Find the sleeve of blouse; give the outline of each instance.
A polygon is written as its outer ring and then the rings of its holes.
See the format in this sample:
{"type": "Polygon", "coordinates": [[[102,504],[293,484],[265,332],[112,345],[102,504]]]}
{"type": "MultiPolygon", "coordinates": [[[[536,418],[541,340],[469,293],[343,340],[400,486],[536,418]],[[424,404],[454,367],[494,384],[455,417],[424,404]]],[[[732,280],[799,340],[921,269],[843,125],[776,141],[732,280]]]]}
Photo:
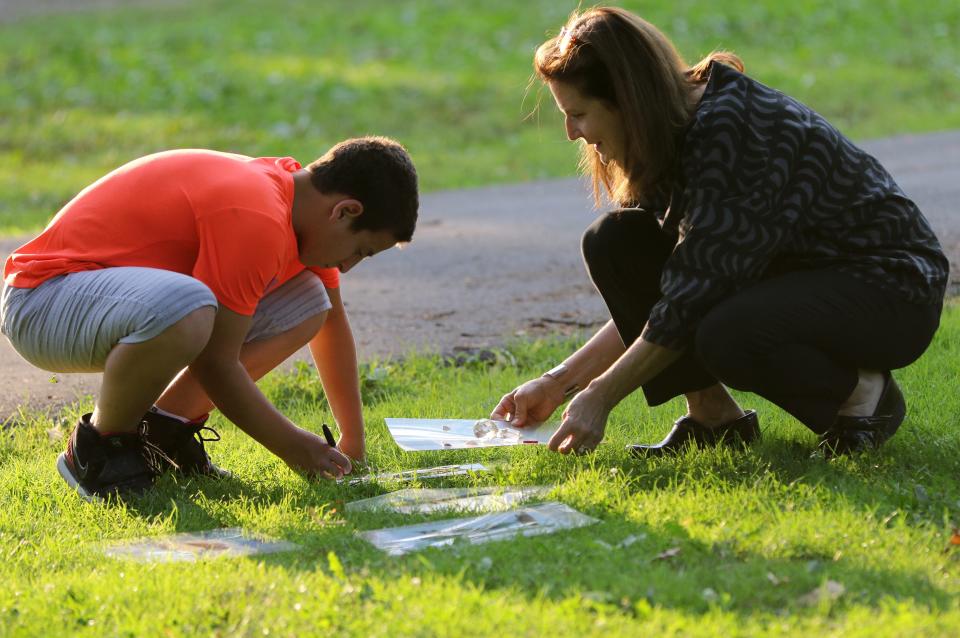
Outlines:
{"type": "Polygon", "coordinates": [[[791,232],[799,217],[796,206],[784,202],[785,190],[799,189],[812,197],[814,175],[808,180],[794,174],[802,146],[802,131],[797,127],[781,128],[775,139],[764,137],[757,127],[750,126],[744,109],[717,110],[708,122],[701,122],[700,140],[696,140],[685,170],[684,215],[679,227],[679,239],[662,272],[661,285],[663,296],[653,308],[642,335],[644,340],[672,349],[683,349],[690,344],[700,320],[714,305],[760,278],[791,232]]]}

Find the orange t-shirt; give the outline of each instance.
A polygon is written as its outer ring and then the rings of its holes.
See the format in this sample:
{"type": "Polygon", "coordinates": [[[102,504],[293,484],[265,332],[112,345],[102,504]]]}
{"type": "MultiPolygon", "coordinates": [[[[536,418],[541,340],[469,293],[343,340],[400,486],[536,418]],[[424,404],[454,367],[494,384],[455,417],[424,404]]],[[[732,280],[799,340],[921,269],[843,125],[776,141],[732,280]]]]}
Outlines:
{"type": "MultiPolygon", "coordinates": [[[[193,276],[211,289],[220,304],[242,315],[252,315],[260,299],[268,292],[303,271],[291,222],[294,185],[291,173],[302,167],[292,158],[255,158],[213,151],[188,149],[163,152],[137,159],[117,169],[86,188],[62,208],[39,236],[15,251],[4,264],[4,281],[12,287],[33,288],[53,277],[69,273],[112,267],[135,266],[164,269],[193,276]]],[[[339,272],[335,269],[311,268],[330,289],[339,286],[339,272]]]]}

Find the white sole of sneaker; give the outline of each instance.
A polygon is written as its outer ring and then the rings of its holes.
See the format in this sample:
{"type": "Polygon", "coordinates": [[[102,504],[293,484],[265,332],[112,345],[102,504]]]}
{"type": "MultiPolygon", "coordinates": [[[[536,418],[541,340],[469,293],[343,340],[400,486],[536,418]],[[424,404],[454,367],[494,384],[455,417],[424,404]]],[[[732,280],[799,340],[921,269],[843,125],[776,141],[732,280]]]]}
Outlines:
{"type": "Polygon", "coordinates": [[[99,496],[90,492],[83,487],[79,483],[75,478],[67,465],[66,457],[66,453],[62,452],[58,457],[56,465],[59,473],[68,486],[77,492],[80,497],[89,502],[98,502],[102,500],[99,496]]]}

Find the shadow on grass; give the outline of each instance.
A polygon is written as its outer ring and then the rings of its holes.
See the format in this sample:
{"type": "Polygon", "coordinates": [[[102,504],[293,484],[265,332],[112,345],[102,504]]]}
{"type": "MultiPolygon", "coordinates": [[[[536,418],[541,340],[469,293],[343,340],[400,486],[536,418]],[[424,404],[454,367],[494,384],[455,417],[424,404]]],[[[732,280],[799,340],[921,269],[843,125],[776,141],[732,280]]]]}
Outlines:
{"type": "Polygon", "coordinates": [[[523,597],[534,605],[538,599],[577,600],[588,611],[604,604],[627,616],[636,617],[654,606],[681,609],[689,613],[705,614],[718,607],[747,619],[762,610],[776,614],[791,608],[834,606],[828,599],[805,602],[827,579],[842,582],[846,590],[845,602],[877,606],[887,599],[911,600],[932,610],[950,609],[954,597],[923,576],[894,569],[871,569],[834,562],[830,556],[814,552],[788,559],[770,559],[761,555],[692,539],[679,524],[659,526],[638,525],[620,516],[587,511],[603,519],[598,525],[542,537],[520,538],[488,545],[428,549],[405,557],[374,556],[359,538],[345,543],[331,532],[321,532],[296,540],[306,545],[303,555],[267,556],[261,560],[286,570],[312,572],[327,565],[326,553],[334,546],[348,578],[365,579],[373,575],[385,580],[448,578],[488,591],[499,590],[509,598],[523,597]],[[618,545],[631,538],[642,538],[625,548],[618,545]]]}
{"type": "MultiPolygon", "coordinates": [[[[904,550],[887,562],[892,544],[919,539],[958,509],[956,483],[960,445],[940,423],[922,421],[953,412],[941,391],[928,390],[931,400],[917,393],[916,410],[894,440],[877,452],[830,462],[810,458],[814,439],[794,422],[765,409],[770,426],[760,443],[745,451],[693,450],[673,458],[634,461],[622,451],[623,438],[637,434],[612,427],[609,443],[588,458],[562,458],[534,448],[406,455],[385,444],[385,432],[372,427],[370,444],[383,468],[391,469],[473,461],[494,466],[493,474],[429,482],[431,486],[556,484],[556,497],[602,522],[582,529],[485,545],[432,549],[396,559],[379,553],[353,532],[453,516],[418,517],[363,513],[343,515],[343,502],[394,490],[396,485],[367,484],[356,488],[323,482],[306,485],[273,473],[270,463],[235,450],[229,461],[241,464],[239,477],[222,481],[162,478],[154,492],[130,504],[130,511],[149,520],[169,513],[177,532],[236,526],[254,528],[301,545],[302,551],[254,559],[291,572],[326,571],[332,551],[344,567],[334,577],[365,583],[352,595],[365,596],[367,579],[440,578],[527,601],[576,599],[586,612],[608,607],[627,616],[645,615],[655,605],[704,615],[718,608],[747,619],[759,611],[774,614],[807,607],[802,598],[829,579],[842,583],[846,591],[839,600],[814,602],[819,612],[863,604],[878,609],[893,599],[941,612],[955,603],[946,581],[935,580],[936,560],[928,555],[912,563],[904,550]],[[859,542],[871,534],[883,538],[878,550],[858,550],[859,542]],[[885,533],[891,521],[907,530],[903,537],[885,533]],[[782,546],[768,534],[769,528],[785,530],[782,546]],[[847,540],[842,526],[852,521],[858,526],[847,540]],[[936,409],[922,406],[936,398],[936,409]]],[[[934,383],[937,378],[919,368],[911,374],[914,383],[934,383]]],[[[653,426],[640,412],[629,419],[653,426]]]]}
{"type": "MultiPolygon", "coordinates": [[[[627,498],[672,493],[694,487],[718,498],[731,491],[755,489],[761,483],[785,486],[807,485],[828,502],[834,495],[863,513],[903,511],[921,525],[937,523],[937,503],[911,504],[897,485],[914,471],[912,457],[903,459],[886,451],[833,463],[809,459],[810,447],[798,441],[769,440],[744,452],[692,451],[676,458],[633,462],[611,453],[591,459],[570,459],[558,468],[555,457],[543,450],[521,450],[491,454],[493,464],[506,458],[518,466],[500,465],[494,472],[499,484],[517,474],[538,477],[534,482],[558,485],[559,498],[601,521],[596,525],[549,535],[481,545],[456,545],[400,557],[385,556],[352,532],[445,518],[457,515],[409,516],[385,513],[352,513],[342,518],[343,502],[392,491],[393,485],[368,484],[352,488],[322,482],[297,491],[276,482],[190,480],[179,483],[163,479],[155,493],[136,503],[136,511],[149,518],[170,510],[171,499],[176,503],[178,532],[241,525],[227,507],[211,510],[209,503],[242,500],[252,510],[279,505],[304,513],[304,520],[284,520],[271,533],[303,547],[299,552],[262,556],[255,559],[294,573],[328,569],[328,552],[335,552],[348,580],[446,578],[527,601],[576,599],[586,614],[602,609],[630,617],[644,616],[655,606],[704,615],[718,608],[748,619],[760,611],[774,614],[811,609],[831,614],[853,604],[878,607],[890,600],[910,601],[934,611],[950,609],[954,597],[921,572],[891,567],[869,567],[842,559],[826,546],[792,538],[789,557],[771,558],[739,541],[707,542],[693,537],[682,523],[668,519],[662,525],[639,522],[615,504],[593,503],[563,486],[591,472],[619,477],[628,487],[627,498]],[[828,579],[842,583],[846,591],[838,600],[808,596],[828,579]]],[[[429,482],[430,486],[464,486],[485,483],[489,475],[429,482]]],[[[934,463],[957,450],[930,445],[915,451],[934,463]]],[[[785,508],[785,499],[771,499],[770,509],[785,508]]],[[[355,596],[371,595],[366,584],[356,588],[355,596]]]]}

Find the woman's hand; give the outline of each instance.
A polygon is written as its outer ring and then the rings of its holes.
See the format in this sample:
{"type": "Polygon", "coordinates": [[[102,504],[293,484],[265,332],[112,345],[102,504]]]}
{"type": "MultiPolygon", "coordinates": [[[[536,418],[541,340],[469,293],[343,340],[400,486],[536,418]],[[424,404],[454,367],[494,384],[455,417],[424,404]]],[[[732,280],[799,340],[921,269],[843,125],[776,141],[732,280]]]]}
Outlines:
{"type": "Polygon", "coordinates": [[[539,424],[547,420],[556,409],[564,400],[563,389],[557,381],[548,377],[539,377],[523,384],[504,396],[491,414],[490,419],[507,420],[515,427],[522,427],[539,424]]]}
{"type": "Polygon", "coordinates": [[[337,449],[327,444],[324,439],[308,431],[298,428],[295,433],[287,441],[283,451],[279,456],[293,470],[311,477],[322,476],[329,479],[338,479],[352,470],[351,460],[337,449]]]}
{"type": "Polygon", "coordinates": [[[561,425],[551,438],[548,444],[549,449],[564,454],[575,453],[580,454],[593,451],[603,439],[607,420],[612,407],[599,395],[588,388],[574,397],[564,412],[561,425]]]}

